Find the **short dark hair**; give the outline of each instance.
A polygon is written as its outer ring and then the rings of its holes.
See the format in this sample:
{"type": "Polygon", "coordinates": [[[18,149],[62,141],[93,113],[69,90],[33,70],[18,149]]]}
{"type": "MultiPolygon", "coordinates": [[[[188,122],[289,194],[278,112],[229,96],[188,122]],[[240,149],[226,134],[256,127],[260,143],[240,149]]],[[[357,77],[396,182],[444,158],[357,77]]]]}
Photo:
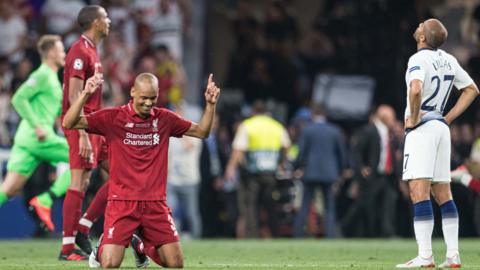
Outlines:
{"type": "Polygon", "coordinates": [[[258,114],[263,114],[267,112],[267,106],[263,100],[257,99],[259,100],[255,100],[252,105],[252,112],[258,114]]]}
{"type": "Polygon", "coordinates": [[[61,42],[61,37],[58,35],[42,35],[37,43],[37,48],[39,53],[42,58],[46,56],[49,51],[54,47],[56,42],[59,41],[61,42]]]}
{"type": "Polygon", "coordinates": [[[99,11],[102,7],[98,5],[89,5],[84,7],[80,10],[80,11],[77,17],[77,22],[80,27],[82,32],[84,32],[90,29],[92,24],[94,20],[99,18],[100,17],[100,13],[99,11]]]}
{"type": "Polygon", "coordinates": [[[162,43],[163,44],[160,44],[155,47],[155,51],[162,51],[168,53],[169,53],[169,49],[167,45],[162,43]]]}
{"type": "Polygon", "coordinates": [[[312,111],[313,115],[319,116],[317,115],[326,116],[327,112],[325,105],[322,103],[316,103],[312,105],[312,111]]]}

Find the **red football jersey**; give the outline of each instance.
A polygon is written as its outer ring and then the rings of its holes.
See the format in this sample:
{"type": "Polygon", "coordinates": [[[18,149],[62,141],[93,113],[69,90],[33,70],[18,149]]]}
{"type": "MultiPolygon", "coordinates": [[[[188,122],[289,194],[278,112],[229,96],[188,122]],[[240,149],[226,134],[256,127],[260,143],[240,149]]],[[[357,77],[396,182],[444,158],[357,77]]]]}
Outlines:
{"type": "Polygon", "coordinates": [[[166,199],[166,187],[168,164],[168,158],[169,136],[181,137],[190,127],[191,122],[166,109],[160,108],[153,108],[149,118],[143,119],[136,114],[133,108],[132,102],[126,105],[100,110],[86,116],[88,124],[88,132],[94,133],[105,136],[109,147],[110,174],[109,179],[109,200],[142,200],[146,201],[166,199]]]}
{"type": "MultiPolygon", "coordinates": [[[[66,114],[70,106],[69,97],[69,79],[72,77],[76,77],[85,81],[95,74],[95,70],[100,73],[102,72],[102,68],[100,60],[97,54],[96,48],[94,43],[86,37],[83,34],[71,47],[67,55],[64,69],[63,86],[62,117],[66,114]]],[[[84,113],[87,114],[98,110],[101,108],[102,98],[102,87],[100,86],[89,98],[84,107],[84,113]]]]}

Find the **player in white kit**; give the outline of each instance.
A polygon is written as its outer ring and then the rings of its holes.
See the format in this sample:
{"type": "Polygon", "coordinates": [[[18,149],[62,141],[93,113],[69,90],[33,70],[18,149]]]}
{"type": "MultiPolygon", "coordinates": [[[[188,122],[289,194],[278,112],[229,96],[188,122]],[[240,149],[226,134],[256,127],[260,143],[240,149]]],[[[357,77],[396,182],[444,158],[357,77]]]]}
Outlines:
{"type": "Polygon", "coordinates": [[[418,256],[404,264],[397,264],[398,268],[435,267],[431,240],[434,223],[432,205],[430,201],[430,192],[440,207],[442,216],[442,229],[447,248],[446,259],[439,267],[446,268],[461,268],[458,245],[458,213],[452,197],[450,186],[450,158],[451,148],[450,133],[448,125],[462,113],[471,104],[478,94],[478,90],[472,79],[458,63],[453,56],[438,48],[444,43],[447,37],[447,31],[441,22],[435,19],[429,19],[419,25],[414,34],[418,50],[409,60],[406,73],[407,95],[407,106],[405,114],[405,128],[406,132],[403,169],[403,180],[408,181],[410,196],[413,204],[415,237],[418,245],[418,256]],[[463,92],[454,107],[443,117],[444,109],[453,86],[463,92]]]}

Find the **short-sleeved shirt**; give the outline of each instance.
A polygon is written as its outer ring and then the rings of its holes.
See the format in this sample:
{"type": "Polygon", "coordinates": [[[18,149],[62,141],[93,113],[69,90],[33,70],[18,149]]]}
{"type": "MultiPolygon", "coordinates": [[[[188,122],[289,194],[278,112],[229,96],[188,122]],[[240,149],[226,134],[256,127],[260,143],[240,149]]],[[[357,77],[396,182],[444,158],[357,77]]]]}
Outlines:
{"type": "MultiPolygon", "coordinates": [[[[243,123],[238,126],[238,127],[237,131],[235,135],[233,143],[233,147],[235,150],[246,151],[248,150],[249,144],[249,136],[247,130],[247,129],[243,123]]],[[[290,138],[287,131],[283,129],[281,137],[281,147],[286,148],[290,147],[291,143],[290,138]]]]}
{"type": "Polygon", "coordinates": [[[149,117],[143,119],[135,113],[132,103],[126,105],[100,110],[86,116],[88,124],[88,132],[94,133],[105,136],[109,147],[110,173],[109,179],[110,185],[109,200],[138,200],[143,201],[166,200],[166,186],[168,166],[168,149],[170,136],[180,137],[191,127],[191,122],[166,109],[160,108],[153,108],[149,117]]]}
{"type": "Polygon", "coordinates": [[[423,87],[421,97],[421,113],[426,113],[424,118],[441,118],[453,85],[460,90],[474,83],[466,71],[461,67],[456,59],[451,55],[440,49],[432,50],[434,49],[423,48],[410,57],[405,77],[407,86],[407,107],[405,113],[405,119],[410,115],[409,93],[410,91],[410,83],[416,79],[423,82],[423,87]]]}
{"type": "Polygon", "coordinates": [[[233,147],[235,150],[246,151],[245,168],[249,173],[273,173],[277,170],[282,148],[288,148],[291,144],[288,134],[283,125],[267,115],[257,115],[243,121],[238,129],[233,142],[233,147]]]}
{"type": "MultiPolygon", "coordinates": [[[[99,57],[98,57],[95,45],[93,42],[83,35],[71,47],[67,55],[64,70],[64,83],[62,109],[62,116],[64,116],[70,107],[69,96],[69,81],[71,77],[75,77],[85,81],[94,75],[97,68],[97,72],[102,72],[102,68],[99,57]]],[[[84,113],[87,114],[98,110],[101,108],[102,96],[101,86],[89,97],[84,107],[84,113]]]]}

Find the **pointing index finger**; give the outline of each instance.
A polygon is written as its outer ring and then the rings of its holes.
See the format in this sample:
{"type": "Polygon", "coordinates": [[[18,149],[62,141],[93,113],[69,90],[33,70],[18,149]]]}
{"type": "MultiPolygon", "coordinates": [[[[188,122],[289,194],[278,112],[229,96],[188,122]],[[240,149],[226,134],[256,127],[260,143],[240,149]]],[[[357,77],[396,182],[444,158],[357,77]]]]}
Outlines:
{"type": "Polygon", "coordinates": [[[213,75],[211,72],[208,79],[208,85],[212,85],[211,84],[213,81],[213,75]]]}
{"type": "Polygon", "coordinates": [[[101,74],[100,69],[101,65],[99,63],[95,63],[94,71],[94,75],[101,74]]]}

